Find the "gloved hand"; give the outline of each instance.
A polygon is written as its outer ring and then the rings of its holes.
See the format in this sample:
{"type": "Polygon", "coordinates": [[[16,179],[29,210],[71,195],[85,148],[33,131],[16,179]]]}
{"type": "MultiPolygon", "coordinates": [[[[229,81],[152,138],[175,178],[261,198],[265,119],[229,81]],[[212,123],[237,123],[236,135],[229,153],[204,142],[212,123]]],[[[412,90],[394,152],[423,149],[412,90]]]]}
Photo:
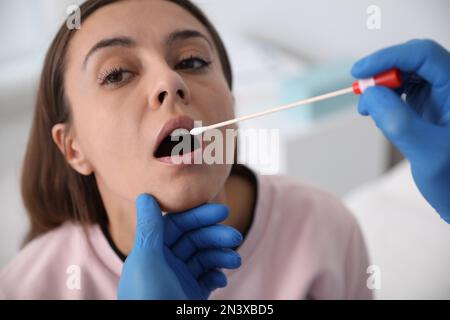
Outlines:
{"type": "Polygon", "coordinates": [[[361,96],[359,102],[359,112],[363,115],[370,115],[385,135],[410,162],[414,180],[422,194],[447,223],[450,223],[450,52],[431,40],[413,40],[406,43],[381,50],[358,61],[352,68],[352,75],[357,78],[369,78],[380,72],[396,67],[403,72],[404,83],[401,88],[394,91],[385,87],[370,87],[361,96]],[[406,101],[401,99],[401,94],[406,94],[406,101]]]}
{"type": "Polygon", "coordinates": [[[240,255],[231,249],[241,244],[243,237],[237,230],[229,226],[217,224],[227,218],[229,212],[226,206],[219,204],[205,204],[196,208],[180,213],[164,215],[165,225],[165,248],[166,258],[170,266],[176,271],[180,279],[184,279],[181,283],[185,291],[190,299],[207,299],[211,292],[217,288],[226,286],[227,280],[220,268],[234,269],[240,267],[241,259],[240,255]],[[197,282],[187,281],[193,277],[199,282],[197,286],[197,282]],[[190,272],[189,276],[183,276],[185,272],[190,272]]]}
{"type": "Polygon", "coordinates": [[[216,224],[226,218],[228,211],[225,206],[217,204],[206,204],[181,213],[166,215],[163,219],[159,205],[154,198],[146,194],[142,194],[136,199],[137,215],[136,237],[132,251],[125,261],[119,283],[118,294],[118,299],[206,299],[214,288],[226,285],[226,278],[218,268],[236,268],[240,266],[240,257],[235,251],[226,249],[236,247],[241,243],[242,237],[238,231],[231,227],[216,224]]]}

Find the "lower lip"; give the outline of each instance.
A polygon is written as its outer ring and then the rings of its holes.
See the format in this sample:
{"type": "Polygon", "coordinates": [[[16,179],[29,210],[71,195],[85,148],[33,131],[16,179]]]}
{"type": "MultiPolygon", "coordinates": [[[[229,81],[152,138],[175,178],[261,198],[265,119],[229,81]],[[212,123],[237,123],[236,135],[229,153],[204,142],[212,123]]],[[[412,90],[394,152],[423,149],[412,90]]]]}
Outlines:
{"type": "Polygon", "coordinates": [[[184,155],[166,156],[167,157],[156,158],[158,161],[169,166],[178,168],[182,168],[194,165],[196,160],[200,163],[201,163],[202,151],[202,147],[199,147],[191,152],[183,154],[184,155]]]}

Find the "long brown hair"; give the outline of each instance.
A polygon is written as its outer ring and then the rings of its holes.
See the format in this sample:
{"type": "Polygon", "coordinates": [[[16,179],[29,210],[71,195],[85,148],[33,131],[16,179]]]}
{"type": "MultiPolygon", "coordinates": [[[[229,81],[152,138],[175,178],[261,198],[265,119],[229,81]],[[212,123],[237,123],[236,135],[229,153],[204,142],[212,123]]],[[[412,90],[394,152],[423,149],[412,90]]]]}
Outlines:
{"type": "MultiPolygon", "coordinates": [[[[70,126],[71,118],[71,109],[65,95],[64,84],[65,62],[68,45],[76,29],[70,30],[64,23],[60,28],[48,50],[41,75],[34,115],[22,170],[21,185],[22,198],[30,220],[30,229],[25,239],[25,243],[67,221],[74,221],[85,225],[93,223],[104,223],[107,219],[106,211],[96,183],[94,174],[87,176],[82,175],[71,168],[53,141],[51,133],[52,127],[58,123],[66,123],[70,126]]],[[[220,58],[224,74],[231,91],[232,85],[232,72],[228,56],[222,40],[213,26],[200,9],[188,0],[166,0],[180,6],[189,12],[205,26],[211,35],[220,58]]],[[[79,7],[83,20],[87,18],[95,11],[107,5],[122,0],[87,0],[79,7]]]]}

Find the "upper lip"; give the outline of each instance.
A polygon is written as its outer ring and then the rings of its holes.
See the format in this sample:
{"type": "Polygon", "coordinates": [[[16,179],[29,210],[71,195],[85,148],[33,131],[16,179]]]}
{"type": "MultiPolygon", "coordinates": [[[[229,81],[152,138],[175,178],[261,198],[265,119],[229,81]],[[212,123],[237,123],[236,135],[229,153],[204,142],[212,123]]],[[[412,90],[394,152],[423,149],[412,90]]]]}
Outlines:
{"type": "Polygon", "coordinates": [[[189,131],[193,129],[194,125],[194,120],[191,118],[187,116],[177,116],[167,121],[160,130],[157,136],[153,152],[153,154],[155,154],[158,148],[164,139],[171,133],[176,129],[183,128],[181,129],[186,129],[189,131]]]}

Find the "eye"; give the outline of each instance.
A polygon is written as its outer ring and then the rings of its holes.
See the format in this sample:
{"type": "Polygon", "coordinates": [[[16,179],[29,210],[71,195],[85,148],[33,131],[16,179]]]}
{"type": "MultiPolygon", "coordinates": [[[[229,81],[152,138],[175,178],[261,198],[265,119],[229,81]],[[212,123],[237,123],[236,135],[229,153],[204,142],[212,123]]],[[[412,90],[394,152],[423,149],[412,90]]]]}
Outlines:
{"type": "Polygon", "coordinates": [[[182,70],[187,70],[191,69],[192,70],[196,70],[204,68],[210,65],[212,63],[209,61],[207,61],[199,57],[197,57],[191,56],[190,58],[182,60],[175,66],[175,69],[182,70]]]}
{"type": "Polygon", "coordinates": [[[99,81],[101,85],[108,86],[117,86],[125,82],[130,79],[133,75],[133,73],[129,71],[125,70],[121,68],[114,68],[110,70],[108,70],[105,72],[99,77],[99,81]]]}

